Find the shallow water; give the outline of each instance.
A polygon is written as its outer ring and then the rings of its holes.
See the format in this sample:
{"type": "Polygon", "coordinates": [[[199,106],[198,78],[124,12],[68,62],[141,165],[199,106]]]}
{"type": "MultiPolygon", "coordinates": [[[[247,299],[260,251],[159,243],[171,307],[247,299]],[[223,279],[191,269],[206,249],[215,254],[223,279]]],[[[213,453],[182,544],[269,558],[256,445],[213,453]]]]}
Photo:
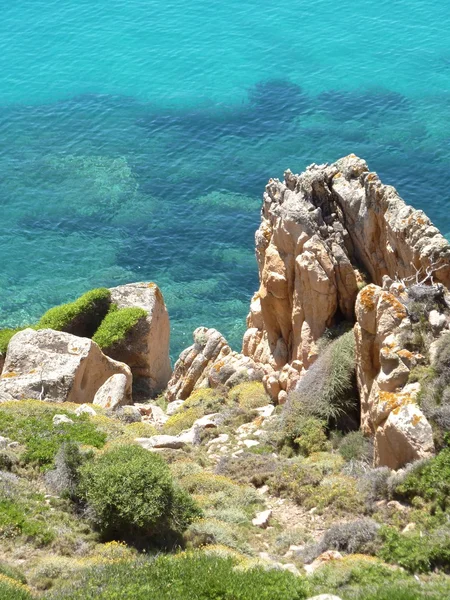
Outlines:
{"type": "Polygon", "coordinates": [[[192,329],[200,325],[216,327],[239,349],[250,297],[258,285],[253,249],[262,192],[269,177],[281,177],[286,167],[298,172],[311,162],[328,162],[352,152],[364,157],[385,182],[395,185],[406,201],[425,210],[444,234],[450,233],[450,194],[447,182],[450,136],[450,1],[343,1],[259,0],[217,2],[168,0],[19,0],[3,3],[0,27],[0,199],[2,210],[0,237],[0,326],[23,324],[35,320],[46,308],[73,298],[89,288],[152,279],[161,286],[172,320],[172,357],[191,342],[192,329]]]}

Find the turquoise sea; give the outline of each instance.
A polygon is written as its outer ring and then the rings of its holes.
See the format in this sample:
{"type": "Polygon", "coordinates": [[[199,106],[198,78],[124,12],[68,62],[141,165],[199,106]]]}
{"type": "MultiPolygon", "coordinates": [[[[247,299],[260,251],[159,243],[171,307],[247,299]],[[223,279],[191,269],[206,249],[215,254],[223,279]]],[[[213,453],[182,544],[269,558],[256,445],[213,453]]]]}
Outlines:
{"type": "Polygon", "coordinates": [[[253,249],[262,193],[269,177],[281,177],[287,166],[297,173],[312,162],[330,162],[353,151],[366,159],[385,181],[396,186],[406,201],[425,210],[445,234],[450,233],[449,149],[450,141],[450,0],[226,0],[219,2],[208,0],[0,0],[2,15],[0,22],[0,326],[30,323],[51,306],[70,300],[89,288],[152,279],[161,286],[172,318],[172,356],[191,343],[191,331],[199,325],[215,326],[239,349],[250,297],[257,287],[257,272],[253,249]]]}

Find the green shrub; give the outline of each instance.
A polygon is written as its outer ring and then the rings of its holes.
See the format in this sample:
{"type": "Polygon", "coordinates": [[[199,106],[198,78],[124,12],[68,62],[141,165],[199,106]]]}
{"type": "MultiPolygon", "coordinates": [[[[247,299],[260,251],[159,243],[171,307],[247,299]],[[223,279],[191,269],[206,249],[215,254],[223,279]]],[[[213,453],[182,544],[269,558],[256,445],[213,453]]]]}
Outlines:
{"type": "Polygon", "coordinates": [[[110,291],[106,288],[99,288],[88,291],[73,302],[54,307],[47,311],[41,318],[35,328],[39,329],[49,328],[54,330],[63,331],[84,337],[92,337],[109,310],[110,302],[110,291]]]}
{"type": "Polygon", "coordinates": [[[339,452],[345,461],[358,460],[367,463],[371,463],[372,455],[372,448],[371,441],[363,435],[362,431],[353,431],[344,436],[339,445],[339,452]]]}
{"type": "Polygon", "coordinates": [[[417,496],[438,506],[443,510],[447,509],[449,505],[450,495],[450,449],[446,448],[440,452],[437,456],[427,461],[422,461],[415,466],[414,463],[411,467],[403,482],[396,486],[394,492],[397,497],[411,501],[417,496]]]}
{"type": "Polygon", "coordinates": [[[0,574],[6,576],[19,582],[19,583],[26,584],[26,579],[24,575],[20,569],[16,567],[10,565],[0,560],[0,574]]]}
{"type": "Polygon", "coordinates": [[[216,474],[228,477],[234,481],[245,484],[251,484],[257,487],[264,485],[275,472],[278,466],[278,459],[270,455],[259,455],[249,452],[245,452],[235,457],[231,456],[226,456],[221,458],[216,468],[216,474]]]}
{"type": "Polygon", "coordinates": [[[139,321],[147,316],[147,312],[143,309],[135,307],[118,309],[116,305],[113,305],[103,320],[92,338],[103,350],[110,349],[116,344],[124,341],[131,330],[136,326],[139,321]]]}
{"type": "Polygon", "coordinates": [[[46,473],[46,484],[61,496],[75,500],[77,499],[77,490],[80,478],[79,471],[82,465],[93,456],[92,451],[88,452],[82,452],[78,444],[72,441],[69,441],[62,444],[55,457],[55,469],[46,473]]]}
{"type": "Polygon", "coordinates": [[[313,417],[328,423],[341,423],[345,427],[357,424],[356,412],[357,400],[355,366],[355,350],[354,333],[350,331],[329,344],[300,381],[296,390],[290,393],[282,414],[281,425],[281,436],[288,440],[295,440],[299,426],[306,417],[313,417]]]}
{"type": "Polygon", "coordinates": [[[324,422],[312,417],[303,418],[299,418],[296,423],[297,427],[296,435],[298,436],[293,440],[301,455],[308,456],[317,452],[321,452],[330,449],[330,445],[325,434],[324,427],[324,422]]]}
{"type": "Polygon", "coordinates": [[[77,585],[72,584],[54,594],[50,594],[49,599],[60,600],[84,600],[91,597],[100,600],[147,600],[151,599],[160,600],[301,600],[307,597],[306,584],[303,580],[283,571],[257,568],[245,571],[233,569],[236,563],[232,558],[224,558],[197,552],[190,554],[183,554],[176,556],[161,556],[154,560],[141,560],[133,563],[127,562],[109,565],[88,571],[77,585]]]}
{"type": "Polygon", "coordinates": [[[229,393],[229,397],[231,401],[238,403],[241,408],[248,409],[253,409],[261,407],[271,403],[270,399],[266,392],[262,383],[255,381],[250,382],[244,382],[237,385],[232,388],[229,393]]]}
{"type": "Polygon", "coordinates": [[[0,539],[15,538],[21,536],[31,539],[39,546],[47,545],[54,539],[54,535],[49,529],[46,522],[47,507],[45,506],[43,496],[35,498],[36,501],[32,504],[20,499],[11,499],[0,496],[0,539]],[[43,507],[36,506],[39,502],[44,503],[43,507]]]}
{"type": "Polygon", "coordinates": [[[106,537],[128,537],[139,536],[144,538],[167,534],[172,531],[180,533],[201,513],[189,495],[175,486],[169,468],[162,458],[145,450],[139,446],[125,445],[114,448],[96,457],[82,466],[80,472],[79,494],[94,512],[97,525],[106,537]]]}
{"type": "Polygon", "coordinates": [[[77,417],[68,410],[50,403],[42,402],[35,400],[16,402],[8,402],[0,405],[0,430],[2,434],[24,445],[25,451],[21,458],[22,462],[36,464],[44,469],[51,467],[56,454],[63,443],[70,441],[101,448],[106,440],[106,434],[97,430],[94,424],[90,422],[89,415],[83,414],[77,417]],[[53,418],[55,414],[65,414],[73,419],[73,424],[62,423],[57,426],[53,426],[53,418]]]}
{"type": "Polygon", "coordinates": [[[238,526],[215,518],[205,518],[192,523],[185,533],[184,538],[188,548],[201,548],[208,545],[222,545],[249,554],[251,553],[251,549],[247,542],[243,540],[238,526]]]}
{"type": "Polygon", "coordinates": [[[439,529],[432,532],[428,532],[425,537],[421,531],[414,531],[406,534],[402,534],[392,527],[383,527],[380,532],[381,539],[383,544],[378,554],[385,561],[396,564],[413,573],[422,573],[427,572],[435,568],[441,568],[448,570],[450,566],[450,530],[446,528],[439,529]]]}
{"type": "Polygon", "coordinates": [[[0,574],[0,598],[3,600],[32,600],[32,596],[28,588],[24,585],[4,575],[0,574]]]}

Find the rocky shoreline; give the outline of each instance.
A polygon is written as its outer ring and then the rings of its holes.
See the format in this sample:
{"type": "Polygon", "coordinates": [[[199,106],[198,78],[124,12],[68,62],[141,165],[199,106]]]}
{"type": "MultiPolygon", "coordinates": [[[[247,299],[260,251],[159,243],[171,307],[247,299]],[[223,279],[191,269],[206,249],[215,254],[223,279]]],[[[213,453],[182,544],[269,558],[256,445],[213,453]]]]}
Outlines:
{"type": "MultiPolygon", "coordinates": [[[[445,449],[450,428],[448,357],[450,345],[450,245],[424,213],[408,206],[391,186],[384,185],[361,158],[350,155],[331,165],[312,165],[299,176],[286,171],[284,181],[270,179],[264,194],[260,226],[255,237],[260,286],[252,298],[241,352],[233,351],[219,331],[199,326],[193,333],[193,344],[182,352],[172,371],[169,356],[170,323],[162,292],[153,282],[142,282],[89,292],[73,303],[52,309],[30,328],[0,331],[3,347],[0,356],[0,408],[36,400],[75,412],[53,415],[53,426],[73,423],[82,416],[142,424],[130,442],[155,454],[178,453],[182,461],[190,461],[189,453],[198,453],[199,463],[190,466],[197,475],[201,462],[218,477],[233,472],[233,465],[245,460],[259,470],[265,461],[264,477],[242,479],[258,488],[260,510],[252,518],[253,528],[270,529],[271,518],[283,523],[282,506],[311,531],[317,547],[307,558],[304,545],[291,544],[285,557],[258,549],[259,557],[300,577],[298,558],[310,575],[325,562],[343,557],[329,554],[341,548],[325,543],[322,536],[330,524],[322,515],[318,487],[338,481],[340,493],[352,498],[353,473],[348,469],[370,469],[396,489],[396,472],[405,473],[416,460],[423,463],[445,449]],[[330,448],[344,436],[372,447],[370,460],[352,453],[353,467],[343,465],[330,448]],[[306,461],[318,456],[320,477],[301,483],[304,471],[294,477],[296,455],[306,461]],[[287,489],[279,470],[291,481],[287,501],[283,494],[287,489]]],[[[369,514],[390,509],[408,512],[413,509],[393,507],[387,494],[372,498],[369,514]]],[[[368,526],[376,537],[379,526],[372,519],[368,526]]],[[[360,498],[353,498],[360,511],[360,498]]],[[[177,466],[179,458],[168,459],[177,466]]],[[[312,464],[301,463],[306,471],[312,464]]]]}

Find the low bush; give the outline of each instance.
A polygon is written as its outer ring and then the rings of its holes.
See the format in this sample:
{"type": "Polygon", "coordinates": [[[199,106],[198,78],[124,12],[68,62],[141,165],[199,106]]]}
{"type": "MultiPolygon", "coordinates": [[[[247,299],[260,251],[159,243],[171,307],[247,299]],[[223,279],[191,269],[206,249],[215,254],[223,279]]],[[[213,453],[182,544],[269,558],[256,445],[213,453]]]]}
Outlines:
{"type": "Polygon", "coordinates": [[[49,510],[44,501],[43,495],[35,495],[30,502],[25,497],[21,498],[17,497],[13,499],[0,495],[0,540],[11,539],[22,537],[33,542],[37,546],[44,546],[52,542],[55,536],[48,526],[47,521],[49,510]]]}
{"type": "MultiPolygon", "coordinates": [[[[385,564],[376,558],[360,555],[344,556],[342,560],[332,561],[324,565],[309,578],[309,582],[315,594],[337,593],[340,597],[353,600],[365,600],[369,597],[374,600],[383,597],[387,600],[397,600],[395,592],[404,589],[408,583],[408,576],[401,570],[385,564]],[[384,592],[388,589],[392,591],[392,597],[379,596],[376,594],[384,592]]],[[[402,600],[411,600],[410,596],[402,596],[402,600]]]]}
{"type": "Polygon", "coordinates": [[[32,600],[33,596],[32,596],[28,587],[23,584],[18,582],[14,579],[8,577],[4,575],[0,574],[0,598],[3,600],[32,600]]]}
{"type": "Polygon", "coordinates": [[[70,440],[69,442],[63,443],[56,455],[54,460],[55,468],[47,472],[45,479],[48,486],[55,492],[61,496],[76,499],[77,495],[77,490],[80,479],[79,471],[82,465],[93,456],[92,451],[88,452],[82,452],[78,444],[70,440]]]}
{"type": "Polygon", "coordinates": [[[18,568],[10,565],[0,560],[0,574],[8,577],[23,584],[26,584],[26,579],[22,571],[18,568]]]}
{"type": "Polygon", "coordinates": [[[112,305],[109,311],[94,334],[92,339],[104,350],[112,349],[115,345],[126,340],[127,336],[132,329],[136,326],[139,321],[147,316],[147,312],[143,309],[135,307],[118,309],[116,305],[112,305]]]}
{"type": "Polygon", "coordinates": [[[94,289],[84,294],[73,302],[54,307],[47,311],[41,318],[35,327],[39,329],[47,328],[70,333],[83,337],[92,337],[104,318],[107,314],[110,306],[110,291],[106,288],[94,289]]]}
{"type": "Polygon", "coordinates": [[[216,468],[216,474],[228,477],[234,481],[245,484],[251,484],[257,487],[264,485],[275,472],[278,467],[279,460],[272,456],[254,454],[250,452],[246,452],[235,457],[231,456],[222,457],[219,461],[216,468]]]}
{"type": "Polygon", "coordinates": [[[373,554],[375,549],[374,542],[377,537],[380,526],[373,519],[364,518],[353,521],[334,525],[326,531],[320,543],[323,552],[327,550],[335,550],[352,554],[358,553],[365,554],[373,554]]]}
{"type": "Polygon", "coordinates": [[[422,461],[412,465],[402,481],[395,486],[394,492],[395,496],[401,499],[405,499],[411,502],[415,497],[419,497],[431,502],[442,510],[446,510],[449,506],[450,496],[450,448],[446,448],[440,452],[437,456],[427,461],[422,461]]]}
{"type": "Polygon", "coordinates": [[[239,404],[240,407],[246,409],[253,409],[265,406],[271,403],[270,399],[266,392],[262,383],[255,381],[247,382],[241,383],[235,386],[230,390],[229,395],[230,400],[239,404]]]}
{"type": "Polygon", "coordinates": [[[168,467],[162,458],[145,450],[138,446],[124,445],[103,453],[82,466],[80,470],[80,483],[78,491],[81,497],[94,513],[97,526],[106,537],[115,537],[132,538],[136,536],[143,538],[153,538],[157,535],[163,536],[172,532],[182,533],[193,520],[200,515],[200,511],[189,495],[175,486],[168,467]]]}
{"type": "Polygon", "coordinates": [[[17,402],[7,402],[0,405],[0,430],[2,434],[24,445],[26,450],[21,456],[22,462],[35,464],[45,470],[52,466],[54,458],[62,444],[71,441],[90,446],[100,448],[106,443],[106,434],[97,430],[87,414],[83,414],[78,417],[61,405],[32,400],[17,402]],[[53,426],[53,417],[57,414],[63,414],[72,418],[73,424],[63,423],[57,426],[53,426]]]}
{"type": "Polygon", "coordinates": [[[221,545],[249,554],[251,553],[251,548],[240,533],[238,524],[231,524],[221,519],[209,518],[205,518],[192,523],[184,534],[185,541],[188,548],[201,548],[208,545],[221,545]]]}
{"type": "Polygon", "coordinates": [[[373,459],[373,444],[369,438],[363,435],[362,431],[358,430],[359,431],[353,431],[344,436],[340,442],[338,450],[341,455],[346,461],[355,460],[366,462],[367,464],[371,464],[373,459]]]}
{"type": "Polygon", "coordinates": [[[120,597],[121,600],[146,600],[153,598],[160,600],[301,600],[307,598],[307,587],[303,580],[283,571],[258,568],[244,571],[234,569],[236,562],[233,558],[222,558],[214,554],[200,553],[187,553],[176,556],[161,556],[154,560],[142,560],[113,564],[87,571],[76,585],[72,584],[54,594],[50,594],[49,600],[84,600],[91,597],[100,600],[112,600],[120,597]]]}
{"type": "Polygon", "coordinates": [[[383,560],[400,566],[412,573],[424,573],[436,568],[441,568],[447,571],[450,567],[450,530],[448,526],[431,532],[427,532],[425,537],[422,531],[415,531],[404,534],[391,527],[383,527],[380,531],[380,536],[383,544],[378,554],[383,560]]]}
{"type": "Polygon", "coordinates": [[[313,417],[329,424],[338,424],[345,429],[352,429],[357,427],[357,399],[355,365],[355,345],[353,332],[351,330],[329,344],[300,381],[295,391],[290,393],[282,414],[281,423],[281,437],[286,439],[289,445],[299,437],[298,432],[306,417],[313,417]]]}

